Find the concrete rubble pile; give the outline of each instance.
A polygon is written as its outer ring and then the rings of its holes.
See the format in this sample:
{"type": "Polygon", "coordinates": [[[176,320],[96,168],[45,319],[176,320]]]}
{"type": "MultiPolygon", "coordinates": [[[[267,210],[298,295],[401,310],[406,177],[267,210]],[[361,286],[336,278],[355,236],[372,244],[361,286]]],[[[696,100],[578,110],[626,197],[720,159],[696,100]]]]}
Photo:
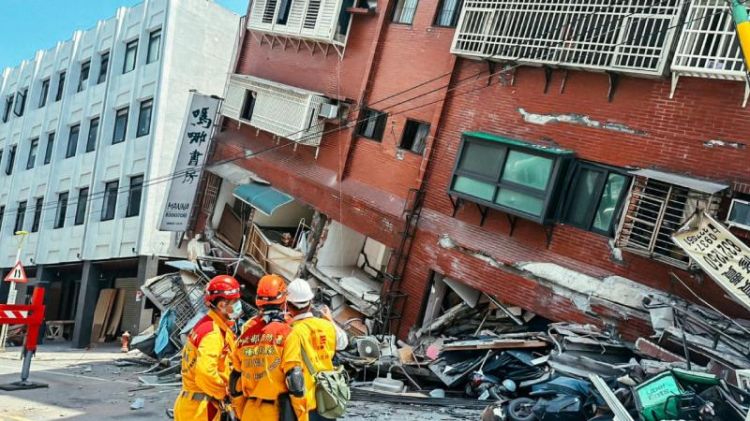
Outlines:
{"type": "Polygon", "coordinates": [[[360,336],[352,338],[350,348],[338,356],[340,362],[346,365],[352,377],[353,396],[358,399],[450,407],[483,408],[482,419],[487,421],[580,420],[656,421],[669,420],[745,421],[750,405],[750,321],[730,319],[716,311],[677,300],[668,302],[664,297],[644,296],[642,308],[650,314],[654,335],[625,342],[613,327],[550,322],[520,309],[505,306],[494,300],[472,308],[463,303],[451,307],[423,327],[411,329],[408,343],[396,340],[393,336],[360,336]]]}

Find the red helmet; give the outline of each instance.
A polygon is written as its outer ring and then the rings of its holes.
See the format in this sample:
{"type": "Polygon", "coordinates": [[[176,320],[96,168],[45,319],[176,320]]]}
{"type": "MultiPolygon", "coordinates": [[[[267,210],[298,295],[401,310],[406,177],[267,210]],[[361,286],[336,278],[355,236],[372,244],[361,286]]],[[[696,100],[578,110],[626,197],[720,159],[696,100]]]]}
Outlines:
{"type": "Polygon", "coordinates": [[[218,275],[211,279],[207,285],[206,289],[205,300],[207,302],[212,302],[217,298],[223,298],[229,300],[240,299],[240,286],[238,281],[234,277],[227,275],[218,275]]]}
{"type": "Polygon", "coordinates": [[[285,280],[278,275],[272,274],[270,275],[265,275],[259,280],[256,297],[256,306],[260,308],[269,305],[280,305],[286,302],[287,296],[287,288],[285,280]]]}

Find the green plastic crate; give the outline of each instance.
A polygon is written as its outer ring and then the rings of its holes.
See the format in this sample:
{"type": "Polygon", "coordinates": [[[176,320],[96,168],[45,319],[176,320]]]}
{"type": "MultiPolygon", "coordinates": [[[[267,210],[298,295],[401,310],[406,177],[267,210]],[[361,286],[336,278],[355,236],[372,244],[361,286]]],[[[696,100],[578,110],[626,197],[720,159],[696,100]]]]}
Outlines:
{"type": "Polygon", "coordinates": [[[636,407],[645,421],[659,421],[668,418],[667,412],[671,414],[676,414],[678,410],[678,400],[670,397],[683,394],[683,390],[671,372],[667,371],[635,387],[635,395],[636,407]]]}

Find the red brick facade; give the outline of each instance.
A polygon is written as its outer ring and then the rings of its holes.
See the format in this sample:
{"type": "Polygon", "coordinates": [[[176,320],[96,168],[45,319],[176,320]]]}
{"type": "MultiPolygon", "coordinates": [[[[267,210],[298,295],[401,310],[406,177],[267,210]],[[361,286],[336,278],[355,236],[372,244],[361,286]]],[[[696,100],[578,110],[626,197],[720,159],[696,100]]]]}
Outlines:
{"type": "MultiPolygon", "coordinates": [[[[453,29],[431,27],[438,1],[420,0],[413,26],[393,24],[382,8],[377,15],[355,15],[344,57],[262,44],[247,32],[236,71],[321,93],[332,98],[360,101],[390,113],[382,143],[356,137],[350,129],[324,136],[317,161],[310,147],[282,148],[239,163],[270,181],[276,187],[359,232],[396,248],[403,225],[401,213],[409,188],[425,188],[425,205],[400,289],[409,295],[401,331],[417,323],[432,270],[493,294],[505,302],[524,307],[551,319],[587,322],[615,321],[628,338],[651,330],[643,321],[627,320],[605,307],[593,305],[590,315],[513,266],[521,262],[551,262],[596,278],[618,275],[689,299],[688,293],[670,281],[669,272],[676,272],[703,296],[734,315],[745,314],[708,277],[702,282],[668,265],[624,252],[624,262],[613,262],[606,237],[557,223],[548,249],[543,227],[520,219],[511,237],[509,223],[503,212],[491,210],[480,228],[477,207],[466,203],[454,217],[447,190],[463,131],[482,131],[536,143],[550,144],[575,151],[577,158],[624,168],[653,168],[719,181],[740,187],[750,184],[750,147],[715,146],[710,140],[744,143],[750,130],[749,110],[741,108],[743,85],[735,82],[682,78],[672,100],[669,79],[652,80],[622,76],[610,103],[607,97],[609,83],[606,74],[554,70],[546,95],[543,69],[518,67],[512,84],[510,77],[487,79],[488,64],[454,57],[449,53],[453,29]],[[431,123],[431,135],[423,157],[397,148],[406,118],[431,123]],[[594,128],[582,124],[524,119],[524,115],[576,115],[602,124],[594,128]],[[448,237],[461,248],[478,251],[497,264],[437,244],[440,237],[448,237]],[[384,101],[387,97],[433,79],[430,83],[384,101]]],[[[236,156],[243,147],[256,151],[275,145],[270,136],[245,125],[239,130],[232,124],[216,138],[216,160],[236,156]]]]}

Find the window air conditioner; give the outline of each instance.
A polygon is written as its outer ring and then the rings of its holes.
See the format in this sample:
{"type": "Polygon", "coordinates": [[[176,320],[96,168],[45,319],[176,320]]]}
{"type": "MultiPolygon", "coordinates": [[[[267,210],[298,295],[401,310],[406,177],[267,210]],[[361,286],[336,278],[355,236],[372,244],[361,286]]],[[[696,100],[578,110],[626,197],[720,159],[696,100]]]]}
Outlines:
{"type": "Polygon", "coordinates": [[[750,202],[737,199],[733,199],[731,203],[726,221],[729,226],[738,228],[750,231],[750,202]]]}
{"type": "Polygon", "coordinates": [[[322,103],[321,107],[318,115],[323,118],[328,119],[334,119],[338,117],[339,106],[334,104],[322,103]]]}

